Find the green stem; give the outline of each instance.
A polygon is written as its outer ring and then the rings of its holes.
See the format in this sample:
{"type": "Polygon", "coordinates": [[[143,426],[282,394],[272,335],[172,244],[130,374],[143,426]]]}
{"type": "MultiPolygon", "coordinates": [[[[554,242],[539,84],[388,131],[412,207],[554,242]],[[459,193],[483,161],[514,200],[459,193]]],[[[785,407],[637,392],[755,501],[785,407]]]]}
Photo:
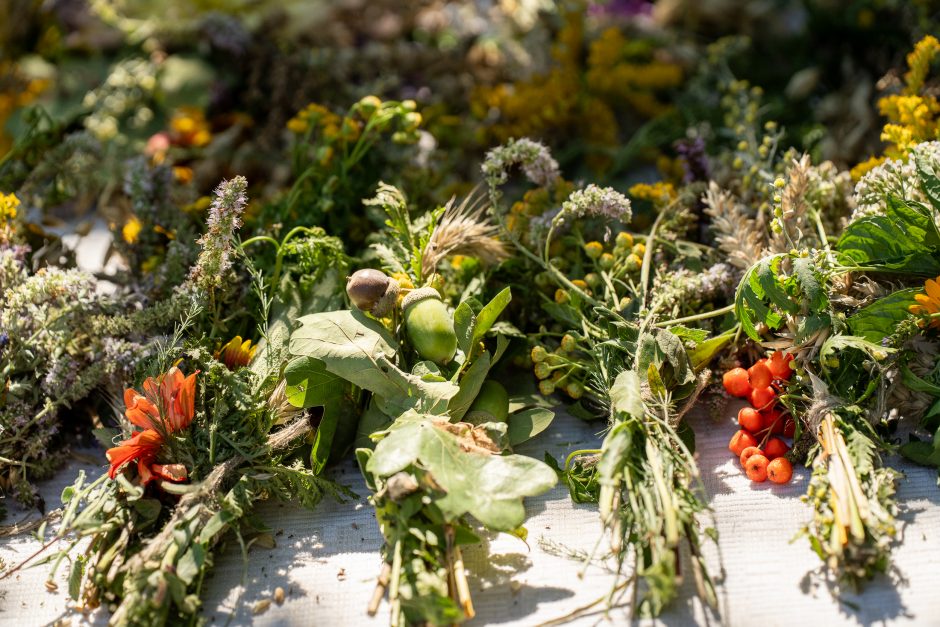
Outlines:
{"type": "Polygon", "coordinates": [[[602,449],[580,449],[574,451],[568,455],[565,461],[564,468],[567,471],[569,468],[573,459],[576,457],[585,455],[600,454],[602,451],[602,449]]]}
{"type": "Polygon", "coordinates": [[[721,308],[703,313],[693,315],[681,318],[658,322],[654,324],[655,327],[662,328],[668,327],[677,324],[707,319],[733,312],[735,308],[734,303],[721,308]]]}
{"type": "Polygon", "coordinates": [[[261,242],[268,242],[273,244],[277,247],[280,247],[280,243],[275,239],[269,236],[262,235],[258,235],[250,238],[242,242],[241,245],[243,248],[251,244],[261,242]]]}

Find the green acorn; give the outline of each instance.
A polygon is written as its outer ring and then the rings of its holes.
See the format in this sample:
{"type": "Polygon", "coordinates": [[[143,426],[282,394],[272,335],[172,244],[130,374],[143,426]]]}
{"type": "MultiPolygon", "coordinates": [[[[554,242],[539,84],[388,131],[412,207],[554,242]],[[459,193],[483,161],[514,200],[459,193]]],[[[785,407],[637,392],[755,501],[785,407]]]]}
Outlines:
{"type": "Polygon", "coordinates": [[[406,330],[412,345],[421,357],[439,364],[447,364],[456,354],[457,340],[452,317],[441,300],[438,292],[434,288],[426,287],[413,290],[404,298],[402,305],[406,330]]]}
{"type": "Polygon", "coordinates": [[[482,385],[480,390],[465,416],[464,421],[476,424],[486,422],[505,422],[508,416],[509,400],[507,390],[499,383],[492,380],[485,380],[482,385]]]}

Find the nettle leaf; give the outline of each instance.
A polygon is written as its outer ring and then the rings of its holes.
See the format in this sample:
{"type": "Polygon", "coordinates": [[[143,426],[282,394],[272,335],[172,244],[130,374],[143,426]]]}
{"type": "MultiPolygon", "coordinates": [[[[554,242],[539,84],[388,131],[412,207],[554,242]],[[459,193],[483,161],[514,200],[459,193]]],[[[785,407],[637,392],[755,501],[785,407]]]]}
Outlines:
{"type": "Polygon", "coordinates": [[[827,292],[824,288],[822,280],[813,263],[809,257],[795,257],[792,262],[793,274],[798,284],[805,299],[808,303],[811,310],[816,311],[820,311],[828,306],[828,299],[827,292]]]}
{"type": "Polygon", "coordinates": [[[919,276],[935,276],[940,273],[940,238],[932,216],[926,208],[910,204],[893,196],[888,196],[884,214],[866,217],[851,223],[838,241],[837,248],[842,254],[847,265],[857,265],[895,273],[919,276]]]}
{"type": "Polygon", "coordinates": [[[526,518],[522,498],[544,493],[557,483],[557,474],[543,462],[521,455],[494,455],[463,450],[457,435],[436,426],[431,418],[413,413],[399,418],[386,437],[378,443],[372,456],[366,463],[366,472],[382,477],[388,477],[411,466],[419,466],[429,473],[445,494],[434,500],[449,522],[469,513],[489,529],[508,532],[518,528],[526,518]]]}
{"type": "Polygon", "coordinates": [[[767,296],[763,286],[763,282],[759,275],[759,271],[768,271],[772,269],[771,258],[762,260],[746,270],[736,291],[735,300],[735,316],[741,324],[743,330],[750,338],[756,341],[760,339],[757,330],[757,323],[763,323],[772,328],[778,328],[783,321],[782,317],[770,309],[764,301],[767,296]]]}
{"type": "Polygon", "coordinates": [[[908,289],[895,292],[861,309],[846,320],[847,324],[853,335],[863,337],[869,341],[878,343],[885,337],[892,334],[895,330],[898,324],[909,316],[909,306],[915,303],[914,295],[920,292],[920,289],[908,289]]]}
{"type": "Polygon", "coordinates": [[[762,323],[773,329],[779,328],[783,322],[781,312],[793,315],[801,312],[804,304],[811,312],[820,312],[828,306],[828,298],[821,278],[810,258],[798,257],[785,253],[779,253],[763,259],[750,267],[744,274],[736,292],[735,301],[735,314],[746,334],[755,341],[760,340],[756,324],[762,323]],[[789,259],[792,276],[784,276],[783,263],[789,259]]]}
{"type": "Polygon", "coordinates": [[[824,366],[829,358],[835,356],[838,351],[843,351],[847,349],[855,349],[867,353],[870,357],[876,361],[883,361],[891,353],[896,352],[896,349],[885,347],[869,341],[862,337],[838,334],[827,337],[820,350],[819,357],[820,361],[824,366]]]}
{"type": "Polygon", "coordinates": [[[765,258],[758,263],[757,270],[751,277],[751,283],[757,282],[763,292],[764,298],[775,305],[780,309],[790,314],[795,314],[799,312],[799,306],[792,300],[779,279],[781,272],[781,264],[789,256],[779,254],[765,258]]]}
{"type": "Polygon", "coordinates": [[[824,329],[832,326],[832,319],[830,315],[826,314],[811,314],[802,319],[798,325],[794,340],[797,343],[801,343],[818,332],[824,329]]]}

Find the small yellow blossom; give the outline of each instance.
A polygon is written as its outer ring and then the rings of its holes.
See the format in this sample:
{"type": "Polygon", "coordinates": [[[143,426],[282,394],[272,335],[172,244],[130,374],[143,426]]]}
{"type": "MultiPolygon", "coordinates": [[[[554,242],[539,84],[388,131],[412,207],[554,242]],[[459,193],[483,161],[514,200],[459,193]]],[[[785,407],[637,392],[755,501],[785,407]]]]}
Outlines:
{"type": "Polygon", "coordinates": [[[306,120],[302,119],[298,117],[292,117],[287,123],[287,128],[292,132],[298,134],[303,134],[308,130],[309,126],[306,120]]]}
{"type": "Polygon", "coordinates": [[[179,183],[187,184],[191,182],[193,178],[193,169],[186,166],[174,166],[172,169],[174,177],[179,183]]]}
{"type": "Polygon", "coordinates": [[[209,125],[202,111],[196,107],[184,106],[175,111],[170,121],[170,127],[173,132],[175,142],[180,145],[187,146],[201,147],[206,145],[210,142],[212,137],[209,125]]]}
{"type": "Polygon", "coordinates": [[[635,198],[639,200],[646,200],[651,202],[657,206],[662,206],[671,202],[675,199],[677,194],[674,186],[670,183],[660,181],[652,184],[640,183],[636,184],[629,188],[628,193],[635,198]]]}
{"type": "Polygon", "coordinates": [[[137,243],[142,227],[142,223],[136,216],[132,216],[124,225],[122,228],[122,237],[126,243],[132,245],[137,243]]]}
{"type": "Polygon", "coordinates": [[[17,215],[17,210],[20,204],[19,200],[14,193],[4,194],[0,193],[0,221],[4,221],[13,220],[17,215]]]}

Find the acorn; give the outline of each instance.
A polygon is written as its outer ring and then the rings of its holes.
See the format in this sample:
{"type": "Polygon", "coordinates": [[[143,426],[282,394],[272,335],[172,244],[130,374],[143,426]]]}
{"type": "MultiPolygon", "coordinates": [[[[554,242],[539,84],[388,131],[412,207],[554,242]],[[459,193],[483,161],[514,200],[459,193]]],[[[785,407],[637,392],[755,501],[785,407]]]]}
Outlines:
{"type": "Polygon", "coordinates": [[[406,330],[412,345],[421,357],[439,364],[447,364],[456,354],[457,340],[452,318],[436,289],[428,287],[412,290],[404,299],[402,305],[406,330]]]}
{"type": "Polygon", "coordinates": [[[379,318],[385,317],[392,309],[397,302],[400,289],[397,281],[378,270],[372,269],[363,269],[355,272],[347,278],[346,290],[350,300],[358,309],[368,312],[379,318]]]}

